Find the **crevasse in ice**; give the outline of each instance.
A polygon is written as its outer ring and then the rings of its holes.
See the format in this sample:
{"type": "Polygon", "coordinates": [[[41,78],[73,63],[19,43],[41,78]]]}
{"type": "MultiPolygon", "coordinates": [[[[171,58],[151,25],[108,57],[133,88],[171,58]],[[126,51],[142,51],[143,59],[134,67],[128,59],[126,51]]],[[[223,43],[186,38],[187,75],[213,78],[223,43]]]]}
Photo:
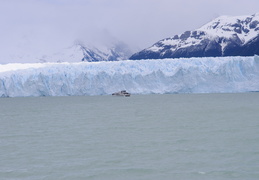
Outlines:
{"type": "Polygon", "coordinates": [[[152,60],[105,62],[87,63],[89,62],[72,63],[11,64],[0,65],[0,97],[37,96],[59,96],[82,95],[101,95],[110,94],[122,90],[126,90],[132,94],[169,93],[205,93],[228,92],[240,92],[259,91],[259,56],[253,57],[228,57],[206,58],[174,59],[152,60]]]}

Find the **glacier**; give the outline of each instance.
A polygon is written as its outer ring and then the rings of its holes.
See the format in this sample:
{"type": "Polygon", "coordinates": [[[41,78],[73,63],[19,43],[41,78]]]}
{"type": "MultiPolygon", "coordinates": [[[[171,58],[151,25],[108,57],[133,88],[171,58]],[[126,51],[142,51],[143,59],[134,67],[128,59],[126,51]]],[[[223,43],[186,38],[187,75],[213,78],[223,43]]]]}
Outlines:
{"type": "Polygon", "coordinates": [[[170,93],[223,93],[259,91],[259,55],[252,57],[219,57],[197,58],[190,58],[150,60],[142,60],[134,61],[130,60],[111,62],[91,62],[69,63],[45,63],[23,64],[0,64],[0,97],[17,97],[40,96],[70,96],[93,95],[107,95],[122,90],[126,90],[133,94],[150,94],[155,93],[159,94],[170,93]]]}

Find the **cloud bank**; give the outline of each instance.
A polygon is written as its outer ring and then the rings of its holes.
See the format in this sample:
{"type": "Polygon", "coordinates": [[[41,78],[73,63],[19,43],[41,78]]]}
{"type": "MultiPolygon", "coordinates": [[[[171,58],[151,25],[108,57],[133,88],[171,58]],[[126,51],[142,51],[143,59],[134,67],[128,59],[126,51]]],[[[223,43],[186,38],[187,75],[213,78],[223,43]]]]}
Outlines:
{"type": "Polygon", "coordinates": [[[2,0],[0,8],[0,18],[1,26],[0,30],[1,38],[0,46],[2,54],[0,57],[0,63],[9,62],[11,56],[28,55],[40,55],[54,52],[63,47],[71,46],[74,42],[79,40],[89,44],[116,39],[120,40],[128,44],[134,49],[150,46],[157,41],[163,38],[169,37],[187,30],[192,30],[197,28],[220,15],[247,15],[254,14],[258,10],[259,4],[259,0],[251,0],[247,1],[243,0],[212,0],[210,1],[204,0],[103,0],[8,0],[2,0]]]}

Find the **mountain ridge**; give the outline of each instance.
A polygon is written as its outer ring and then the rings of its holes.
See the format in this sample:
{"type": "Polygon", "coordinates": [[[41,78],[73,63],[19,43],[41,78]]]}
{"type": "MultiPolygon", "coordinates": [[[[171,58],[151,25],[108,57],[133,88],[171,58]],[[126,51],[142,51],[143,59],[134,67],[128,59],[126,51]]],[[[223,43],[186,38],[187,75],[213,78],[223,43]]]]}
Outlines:
{"type": "Polygon", "coordinates": [[[44,56],[39,60],[42,62],[76,62],[85,61],[89,62],[110,61],[114,61],[125,60],[129,58],[132,53],[131,52],[130,48],[125,44],[121,42],[117,42],[108,46],[102,46],[86,45],[84,43],[78,42],[73,45],[67,48],[62,49],[61,51],[53,54],[52,55],[44,56]]]}
{"type": "Polygon", "coordinates": [[[253,55],[259,51],[257,45],[252,52],[250,49],[256,45],[259,40],[258,36],[259,32],[259,13],[248,16],[221,16],[207,23],[201,27],[195,30],[191,31],[185,31],[184,33],[167,38],[163,39],[152,45],[152,46],[134,54],[130,58],[131,60],[144,59],[159,59],[170,58],[193,57],[207,57],[228,56],[249,55],[253,55]]]}

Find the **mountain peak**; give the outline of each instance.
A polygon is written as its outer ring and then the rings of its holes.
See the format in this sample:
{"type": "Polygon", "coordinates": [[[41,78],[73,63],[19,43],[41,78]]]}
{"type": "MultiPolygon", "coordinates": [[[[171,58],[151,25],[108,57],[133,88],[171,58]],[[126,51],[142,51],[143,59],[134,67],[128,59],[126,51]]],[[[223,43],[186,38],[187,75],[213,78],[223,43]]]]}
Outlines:
{"type": "Polygon", "coordinates": [[[42,62],[75,62],[86,61],[90,62],[105,61],[113,61],[124,60],[128,59],[131,54],[130,48],[125,44],[119,41],[117,42],[112,43],[108,46],[104,45],[103,44],[98,46],[91,44],[87,44],[83,42],[79,41],[76,41],[72,46],[65,48],[62,49],[58,52],[50,55],[46,55],[40,58],[41,63],[42,62]]]}
{"type": "Polygon", "coordinates": [[[239,55],[240,48],[249,42],[254,40],[259,34],[259,13],[255,13],[257,14],[246,16],[221,16],[213,20],[199,28],[193,31],[186,31],[180,35],[176,35],[172,37],[161,40],[156,43],[152,46],[137,53],[131,56],[130,59],[146,59],[169,58],[192,57],[217,56],[224,56],[239,55]]]}
{"type": "Polygon", "coordinates": [[[247,42],[253,38],[258,34],[259,30],[259,13],[255,13],[257,14],[246,16],[221,16],[202,26],[201,28],[197,29],[197,30],[204,31],[208,34],[215,36],[221,37],[230,38],[235,34],[245,43],[247,42]]]}

